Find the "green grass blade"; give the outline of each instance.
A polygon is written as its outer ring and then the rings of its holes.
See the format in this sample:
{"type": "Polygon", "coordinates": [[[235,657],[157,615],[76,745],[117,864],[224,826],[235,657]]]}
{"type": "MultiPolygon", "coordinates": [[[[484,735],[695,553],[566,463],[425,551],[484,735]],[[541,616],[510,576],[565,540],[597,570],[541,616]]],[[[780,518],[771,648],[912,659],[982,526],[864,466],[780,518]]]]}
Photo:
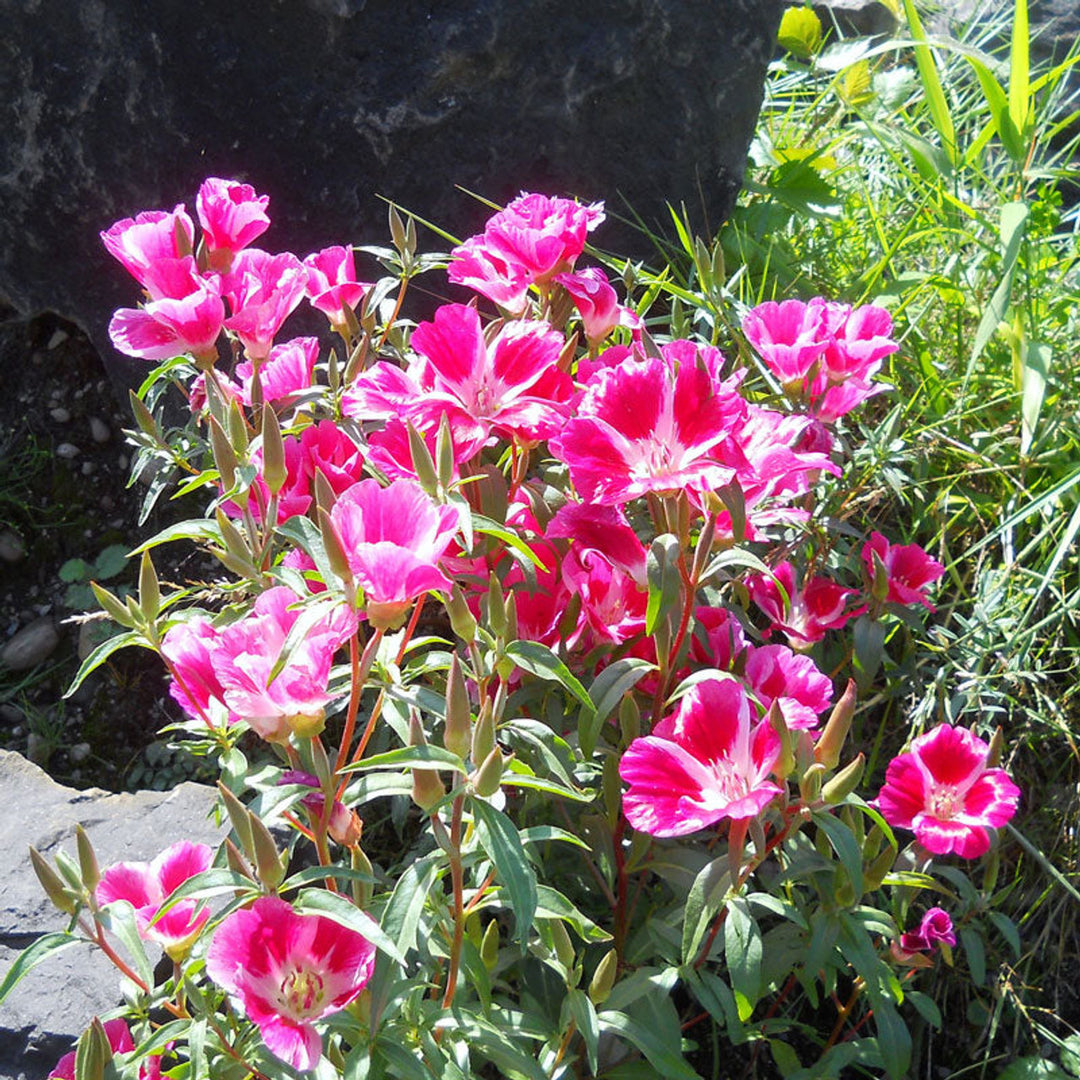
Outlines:
{"type": "Polygon", "coordinates": [[[1029,73],[1029,28],[1027,0],[1016,0],[1010,55],[1009,100],[1009,114],[1016,129],[1023,137],[1026,131],[1029,114],[1030,98],[1029,73]]]}
{"type": "Polygon", "coordinates": [[[903,0],[905,13],[912,36],[915,41],[914,50],[917,67],[923,87],[932,122],[942,140],[944,150],[953,164],[957,164],[957,153],[954,123],[947,103],[935,60],[913,0],[903,0]]]}

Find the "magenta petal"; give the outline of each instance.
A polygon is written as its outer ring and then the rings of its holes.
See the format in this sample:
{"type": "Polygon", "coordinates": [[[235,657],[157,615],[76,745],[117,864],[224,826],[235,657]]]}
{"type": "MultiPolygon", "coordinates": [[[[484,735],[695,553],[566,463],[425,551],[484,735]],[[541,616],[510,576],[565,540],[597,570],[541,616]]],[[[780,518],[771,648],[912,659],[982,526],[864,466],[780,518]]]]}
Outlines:
{"type": "Polygon", "coordinates": [[[964,797],[964,812],[960,820],[974,819],[990,827],[999,828],[1006,824],[1015,814],[1021,793],[1019,788],[1002,769],[989,769],[972,786],[964,797]]]}
{"type": "Polygon", "coordinates": [[[956,820],[941,820],[928,814],[920,814],[914,820],[913,827],[917,839],[930,853],[942,855],[955,853],[961,857],[970,859],[979,857],[989,849],[990,843],[989,834],[985,828],[964,824],[956,820]]]}
{"type": "Polygon", "coordinates": [[[914,817],[923,811],[926,803],[926,790],[923,776],[912,753],[905,753],[894,758],[888,766],[885,783],[877,799],[877,804],[887,822],[894,826],[910,828],[914,817]]]}
{"type": "Polygon", "coordinates": [[[160,884],[162,896],[166,898],[181,884],[190,878],[209,869],[214,854],[208,845],[184,840],[172,845],[153,860],[150,866],[150,870],[160,884]]]}
{"type": "Polygon", "coordinates": [[[271,1052],[294,1068],[301,1071],[312,1070],[317,1066],[322,1054],[322,1041],[313,1024],[291,1021],[281,1017],[275,1017],[260,1025],[260,1033],[267,1047],[271,1052]]]}
{"type": "Polygon", "coordinates": [[[109,867],[104,871],[95,891],[95,896],[98,904],[103,905],[124,899],[137,909],[150,905],[157,905],[163,898],[155,876],[151,874],[149,866],[144,863],[127,863],[121,862],[109,867]]]}
{"type": "Polygon", "coordinates": [[[925,768],[933,777],[935,784],[957,786],[968,785],[984,770],[988,749],[988,745],[967,729],[941,724],[931,731],[916,738],[912,744],[912,751],[925,768]]]}
{"type": "Polygon", "coordinates": [[[159,322],[142,309],[118,309],[109,324],[109,336],[115,348],[126,355],[149,360],[169,359],[183,353],[184,349],[176,332],[169,327],[159,322]]]}

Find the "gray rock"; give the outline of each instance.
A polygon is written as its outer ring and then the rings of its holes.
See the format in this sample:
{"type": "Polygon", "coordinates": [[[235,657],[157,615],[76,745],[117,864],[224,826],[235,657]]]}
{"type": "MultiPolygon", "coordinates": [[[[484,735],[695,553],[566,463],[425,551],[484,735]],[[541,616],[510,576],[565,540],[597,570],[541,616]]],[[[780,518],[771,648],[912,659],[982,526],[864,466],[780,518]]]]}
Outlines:
{"type": "Polygon", "coordinates": [[[54,453],[61,458],[70,460],[79,455],[80,451],[78,447],[68,442],[64,442],[56,446],[54,453]]]}
{"type": "Polygon", "coordinates": [[[826,0],[813,5],[826,30],[836,26],[844,36],[873,36],[893,33],[899,24],[897,18],[887,5],[879,0],[826,0]]]}
{"type": "Polygon", "coordinates": [[[21,538],[13,530],[5,530],[0,533],[0,561],[12,564],[20,562],[25,556],[25,546],[21,538]]]}
{"type": "Polygon", "coordinates": [[[57,646],[60,639],[59,634],[52,620],[46,617],[38,619],[19,630],[6,644],[0,652],[0,666],[4,666],[13,671],[29,670],[45,660],[57,646]]]}
{"type": "MultiPolygon", "coordinates": [[[[111,312],[137,301],[137,287],[101,247],[98,233],[120,218],[192,200],[206,175],[241,178],[272,197],[266,247],[304,255],[332,243],[386,243],[386,197],[463,237],[479,229],[489,211],[454,185],[503,202],[523,188],[607,200],[610,209],[670,233],[666,203],[686,203],[700,231],[716,228],[738,190],[780,16],[781,0],[547,0],[477,0],[469,5],[440,0],[308,0],[274,4],[243,0],[224,6],[211,0],[0,0],[0,92],[8,120],[0,130],[0,293],[23,315],[50,309],[78,323],[126,380],[146,371],[145,364],[119,360],[105,336],[111,312]]],[[[652,255],[643,235],[613,220],[591,238],[603,247],[652,255]]]]}
{"type": "Polygon", "coordinates": [[[61,406],[50,409],[50,415],[53,420],[58,423],[65,423],[69,422],[71,418],[71,414],[69,410],[61,406]]]}
{"type": "Polygon", "coordinates": [[[102,444],[107,443],[111,437],[109,428],[99,417],[91,417],[89,421],[89,427],[92,439],[95,443],[102,444]]]}
{"type": "MultiPolygon", "coordinates": [[[[216,798],[213,788],[186,782],[170,792],[109,793],[96,789],[79,791],[56,784],[45,773],[15,753],[0,751],[0,803],[8,809],[0,819],[0,972],[5,974],[18,953],[40,935],[65,928],[66,918],[52,907],[39,886],[29,861],[28,848],[31,844],[50,859],[60,848],[75,856],[74,827],[83,824],[103,867],[118,861],[146,861],[180,838],[217,845],[223,835],[208,816],[216,798]]],[[[0,1011],[0,1080],[42,1080],[96,1014],[120,1003],[119,973],[100,951],[80,944],[52,957],[27,975],[0,1011]]]]}

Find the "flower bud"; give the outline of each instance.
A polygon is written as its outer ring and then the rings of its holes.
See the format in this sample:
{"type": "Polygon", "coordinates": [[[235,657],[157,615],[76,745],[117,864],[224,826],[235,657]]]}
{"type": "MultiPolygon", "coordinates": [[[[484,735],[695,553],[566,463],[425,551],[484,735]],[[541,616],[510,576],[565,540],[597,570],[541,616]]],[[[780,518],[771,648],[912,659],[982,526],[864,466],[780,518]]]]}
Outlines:
{"type": "Polygon", "coordinates": [[[500,581],[495,574],[491,574],[487,598],[487,619],[492,633],[497,637],[504,638],[507,626],[504,595],[500,581]]]}
{"type": "Polygon", "coordinates": [[[865,755],[860,752],[854,760],[822,786],[822,797],[827,804],[836,804],[841,802],[854,791],[862,777],[865,766],[865,755]]]}
{"type": "Polygon", "coordinates": [[[490,699],[486,699],[481,706],[477,721],[473,728],[472,735],[470,756],[474,766],[479,764],[486,760],[495,746],[496,738],[492,703],[490,699]]]}
{"type": "Polygon", "coordinates": [[[52,904],[63,913],[70,915],[76,911],[78,904],[78,900],[75,894],[65,886],[64,882],[53,868],[34,847],[30,846],[29,850],[31,862],[35,873],[42,887],[52,904]]]}
{"type": "Polygon", "coordinates": [[[226,860],[228,868],[234,872],[253,880],[251,872],[241,852],[231,838],[227,837],[224,843],[226,855],[226,860]]]}
{"type": "Polygon", "coordinates": [[[136,624],[128,608],[113,594],[93,580],[90,585],[94,595],[103,610],[108,614],[110,618],[121,626],[129,629],[133,628],[136,624]]]}
{"type": "Polygon", "coordinates": [[[286,856],[279,855],[275,844],[265,824],[256,814],[249,812],[248,816],[251,827],[257,877],[264,888],[271,892],[276,890],[284,878],[286,870],[286,856]]]}
{"type": "MultiPolygon", "coordinates": [[[[223,488],[227,492],[232,492],[236,482],[237,457],[223,429],[216,419],[211,416],[209,423],[212,450],[215,464],[220,474],[223,488]]],[[[247,490],[233,494],[233,501],[242,507],[246,505],[248,496],[247,490]]]]}
{"type": "Polygon", "coordinates": [[[145,404],[132,389],[129,389],[129,401],[132,412],[140,429],[147,435],[158,442],[162,441],[159,427],[151,412],[145,404]]]}
{"type": "Polygon", "coordinates": [[[493,970],[497,962],[499,949],[499,925],[496,919],[492,919],[485,928],[479,951],[484,966],[489,972],[493,970]]]}
{"type": "Polygon", "coordinates": [[[472,779],[472,785],[475,792],[482,797],[489,797],[499,790],[504,768],[504,760],[500,749],[496,744],[488,756],[474,773],[472,779]]]}
{"type": "MultiPolygon", "coordinates": [[[[443,800],[446,793],[444,785],[437,771],[419,768],[412,768],[412,797],[417,806],[428,813],[443,800]]],[[[409,736],[409,746],[428,745],[420,722],[418,713],[414,710],[410,713],[409,736]]]]}
{"type": "Polygon", "coordinates": [[[446,749],[464,759],[469,753],[471,737],[471,711],[467,687],[459,659],[455,653],[452,659],[448,674],[445,699],[446,709],[444,736],[444,745],[446,749]]]}
{"type": "Polygon", "coordinates": [[[449,599],[445,601],[445,606],[454,634],[466,644],[471,644],[476,638],[477,621],[470,611],[459,586],[454,584],[449,599]]]}
{"type": "MultiPolygon", "coordinates": [[[[351,846],[351,868],[374,878],[374,872],[371,862],[363,851],[359,844],[359,835],[356,840],[351,846]]],[[[366,907],[370,900],[372,889],[372,882],[354,879],[352,883],[353,898],[356,906],[362,910],[366,907]]],[[[356,817],[355,810],[352,815],[356,817]]]]}
{"type": "Polygon", "coordinates": [[[822,782],[827,770],[824,765],[815,762],[804,773],[799,784],[800,795],[804,803],[811,804],[817,802],[820,797],[822,782]]]}
{"type": "Polygon", "coordinates": [[[275,412],[270,406],[264,405],[262,412],[263,479],[272,495],[277,495],[285,484],[288,476],[283,441],[279,423],[275,412]]]}
{"type": "Polygon", "coordinates": [[[255,858],[255,853],[249,812],[239,798],[219,780],[217,785],[220,796],[243,851],[253,863],[255,858]]]}
{"type": "Polygon", "coordinates": [[[618,714],[622,745],[627,746],[640,735],[640,727],[641,723],[640,710],[632,694],[626,694],[620,703],[618,714]]]}
{"type": "Polygon", "coordinates": [[[613,828],[617,822],[622,802],[622,783],[619,773],[619,760],[614,754],[610,754],[605,757],[603,766],[602,783],[602,792],[606,813],[609,822],[613,828]]]}
{"type": "Polygon", "coordinates": [[[113,1061],[113,1052],[103,1025],[100,1019],[95,1016],[90,1026],[81,1036],[76,1046],[75,1076],[82,1080],[103,1080],[106,1067],[113,1061]]]}
{"type": "Polygon", "coordinates": [[[81,825],[76,825],[76,839],[80,871],[83,885],[88,892],[93,893],[101,877],[99,865],[90,840],[81,825]]]}
{"type": "Polygon", "coordinates": [[[454,475],[454,449],[449,417],[449,413],[443,412],[436,439],[436,457],[438,480],[438,484],[444,491],[449,489],[453,481],[454,475]]]}
{"type": "Polygon", "coordinates": [[[814,752],[815,760],[829,769],[834,769],[838,765],[845,740],[849,732],[857,698],[857,690],[854,680],[849,680],[843,695],[834,707],[826,724],[815,745],[814,752]]]}
{"type": "Polygon", "coordinates": [[[1003,751],[1004,743],[1003,728],[999,725],[996,729],[990,741],[986,764],[987,769],[1000,767],[1003,751]]]}
{"type": "Polygon", "coordinates": [[[863,879],[864,892],[872,892],[880,887],[884,878],[892,867],[895,855],[892,846],[886,846],[864,870],[863,879]]]}
{"type": "Polygon", "coordinates": [[[317,511],[320,530],[329,563],[333,572],[345,583],[351,584],[353,580],[352,572],[342,544],[329,513],[320,506],[317,511]]]}
{"type": "Polygon", "coordinates": [[[589,984],[588,995],[594,1006],[601,1006],[609,995],[614,985],[617,973],[618,963],[617,951],[613,947],[600,961],[589,984]]]}
{"type": "Polygon", "coordinates": [[[308,714],[300,713],[287,716],[285,721],[291,731],[300,738],[311,739],[320,734],[325,729],[325,710],[321,708],[315,712],[308,714]]]}
{"type": "Polygon", "coordinates": [[[429,497],[436,497],[439,486],[439,478],[436,472],[435,463],[425,441],[423,435],[407,421],[406,425],[411,459],[414,472],[421,487],[429,497]]]}
{"type": "Polygon", "coordinates": [[[772,702],[767,717],[768,722],[779,737],[781,745],[781,751],[776,763],[773,768],[773,774],[781,781],[786,780],[795,769],[796,761],[793,735],[787,724],[778,699],[772,702]]]}

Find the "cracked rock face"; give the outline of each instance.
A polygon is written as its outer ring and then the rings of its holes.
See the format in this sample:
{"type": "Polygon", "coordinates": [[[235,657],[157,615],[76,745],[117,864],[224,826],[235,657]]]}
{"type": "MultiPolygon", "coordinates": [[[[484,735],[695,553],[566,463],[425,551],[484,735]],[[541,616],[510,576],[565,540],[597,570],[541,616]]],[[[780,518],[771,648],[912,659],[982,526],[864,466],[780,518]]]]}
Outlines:
{"type": "MultiPolygon", "coordinates": [[[[0,804],[6,808],[0,819],[0,973],[5,974],[19,952],[43,934],[64,929],[68,920],[48,902],[32,870],[27,851],[31,844],[50,860],[60,848],[75,857],[75,824],[82,824],[92,842],[102,868],[117,861],[147,861],[180,838],[217,845],[223,835],[207,816],[216,800],[213,788],[188,782],[171,791],[113,794],[97,789],[79,791],[56,784],[44,772],[14,752],[0,751],[0,804]]],[[[30,972],[0,1009],[0,1080],[42,1080],[96,1015],[120,1003],[119,973],[100,951],[80,944],[54,955],[30,972]]]]}
{"type": "MultiPolygon", "coordinates": [[[[781,0],[599,0],[591,5],[551,0],[481,0],[468,4],[406,0],[311,0],[269,5],[246,0],[224,6],[207,0],[0,0],[0,98],[6,105],[0,136],[0,295],[24,315],[49,308],[81,325],[112,363],[106,329],[112,310],[134,303],[134,285],[101,249],[97,232],[141,210],[191,204],[200,181],[210,174],[246,180],[271,197],[269,247],[303,255],[334,242],[385,243],[386,197],[462,237],[478,230],[489,210],[454,186],[503,202],[523,188],[606,200],[610,209],[671,231],[665,203],[686,204],[700,231],[715,229],[737,192],[780,16],[781,0]]],[[[641,234],[609,222],[596,242],[613,249],[650,253],[641,234]]]]}

